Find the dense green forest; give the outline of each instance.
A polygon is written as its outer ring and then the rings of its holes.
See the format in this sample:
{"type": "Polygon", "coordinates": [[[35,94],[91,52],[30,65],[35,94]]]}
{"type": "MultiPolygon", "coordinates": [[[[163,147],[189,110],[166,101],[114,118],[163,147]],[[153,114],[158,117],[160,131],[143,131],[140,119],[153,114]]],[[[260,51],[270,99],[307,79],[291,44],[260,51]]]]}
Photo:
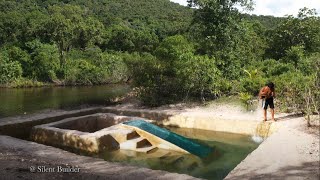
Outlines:
{"type": "Polygon", "coordinates": [[[266,82],[273,81],[282,107],[309,112],[319,112],[320,92],[320,19],[314,10],[301,7],[299,14],[280,18],[242,14],[236,9],[236,5],[251,8],[252,0],[189,0],[189,7],[181,6],[168,0],[98,0],[94,1],[82,0],[0,0],[0,84],[4,87],[17,87],[40,86],[47,84],[66,85],[87,85],[128,82],[132,84],[143,103],[152,106],[181,101],[192,98],[204,101],[226,95],[238,95],[245,103],[254,97],[266,82]]]}

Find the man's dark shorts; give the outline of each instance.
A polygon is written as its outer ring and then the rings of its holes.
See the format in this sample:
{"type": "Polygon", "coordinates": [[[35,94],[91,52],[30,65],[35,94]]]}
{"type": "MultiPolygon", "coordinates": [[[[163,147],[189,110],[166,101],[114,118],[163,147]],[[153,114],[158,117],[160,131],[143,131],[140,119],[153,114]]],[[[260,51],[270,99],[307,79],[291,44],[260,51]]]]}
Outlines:
{"type": "Polygon", "coordinates": [[[264,107],[262,108],[267,109],[268,107],[268,106],[272,109],[274,109],[274,99],[272,96],[271,98],[267,98],[264,103],[264,107]]]}

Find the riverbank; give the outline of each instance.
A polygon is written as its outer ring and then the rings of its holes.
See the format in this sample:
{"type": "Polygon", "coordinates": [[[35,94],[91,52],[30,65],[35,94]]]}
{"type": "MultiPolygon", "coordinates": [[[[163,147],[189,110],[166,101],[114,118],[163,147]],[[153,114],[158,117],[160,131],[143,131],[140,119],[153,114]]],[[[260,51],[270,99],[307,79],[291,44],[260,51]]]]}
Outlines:
{"type": "Polygon", "coordinates": [[[0,84],[0,88],[32,88],[51,87],[74,87],[93,86],[97,86],[114,85],[129,85],[125,82],[119,83],[113,83],[95,84],[69,84],[62,81],[49,82],[33,81],[35,80],[25,79],[18,79],[10,83],[4,84],[0,84]]]}
{"type": "Polygon", "coordinates": [[[0,88],[23,88],[40,87],[48,87],[55,86],[58,84],[52,83],[48,83],[36,81],[28,79],[20,78],[22,79],[16,79],[15,81],[8,83],[4,84],[0,84],[0,88]]]}

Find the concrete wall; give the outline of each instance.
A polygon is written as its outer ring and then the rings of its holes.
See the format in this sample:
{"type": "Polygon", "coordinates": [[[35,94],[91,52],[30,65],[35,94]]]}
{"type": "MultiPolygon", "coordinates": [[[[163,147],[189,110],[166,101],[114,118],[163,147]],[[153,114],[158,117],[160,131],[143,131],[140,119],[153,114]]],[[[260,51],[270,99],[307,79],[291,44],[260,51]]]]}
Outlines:
{"type": "Polygon", "coordinates": [[[11,122],[0,122],[0,135],[6,135],[22,139],[28,139],[30,135],[31,130],[34,126],[53,122],[59,121],[66,118],[83,116],[86,115],[101,112],[101,108],[87,108],[89,109],[85,109],[70,111],[69,112],[57,113],[45,114],[40,116],[27,118],[28,119],[9,121],[11,122]]]}
{"type": "Polygon", "coordinates": [[[142,117],[148,119],[155,120],[155,124],[170,126],[185,128],[191,128],[232,133],[251,135],[258,135],[263,137],[267,137],[276,132],[279,127],[277,123],[267,122],[255,121],[243,119],[244,120],[238,120],[228,119],[228,117],[215,117],[213,116],[207,117],[200,115],[184,115],[183,113],[179,113],[179,111],[168,112],[152,110],[134,109],[118,109],[111,107],[106,108],[102,108],[102,112],[107,112],[117,114],[129,116],[137,116],[142,117]]]}
{"type": "Polygon", "coordinates": [[[250,121],[246,120],[233,120],[214,117],[192,116],[178,115],[174,115],[165,120],[157,122],[162,125],[171,126],[185,128],[191,128],[207,130],[233,133],[251,135],[258,135],[264,137],[268,137],[278,129],[278,127],[275,123],[269,122],[250,121]]]}
{"type": "MultiPolygon", "coordinates": [[[[0,122],[0,135],[7,135],[19,138],[26,139],[29,137],[32,127],[43,124],[59,121],[66,118],[82,116],[97,113],[113,113],[119,115],[133,116],[138,118],[139,117],[147,119],[155,120],[157,124],[160,124],[185,128],[194,128],[207,130],[228,132],[233,133],[253,135],[259,135],[264,137],[269,136],[278,129],[279,124],[271,123],[262,123],[258,121],[240,120],[233,120],[226,117],[209,117],[193,115],[183,115],[181,111],[169,111],[171,112],[155,110],[137,109],[119,109],[115,107],[108,107],[104,108],[95,108],[79,110],[61,113],[55,113],[35,118],[31,118],[23,120],[18,120],[10,122],[0,122]]],[[[119,122],[123,120],[119,120],[119,122]]]]}

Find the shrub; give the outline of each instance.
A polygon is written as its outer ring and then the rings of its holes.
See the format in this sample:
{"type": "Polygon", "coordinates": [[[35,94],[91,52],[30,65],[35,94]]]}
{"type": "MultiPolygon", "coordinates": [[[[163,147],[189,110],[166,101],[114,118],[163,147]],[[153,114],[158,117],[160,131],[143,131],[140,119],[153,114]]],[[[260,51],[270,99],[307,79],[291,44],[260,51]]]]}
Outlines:
{"type": "Polygon", "coordinates": [[[260,70],[260,71],[264,73],[267,78],[272,77],[278,76],[284,73],[289,72],[295,71],[295,69],[293,65],[291,64],[287,64],[277,61],[273,59],[267,59],[269,60],[265,60],[261,63],[258,63],[257,66],[260,70]]]}
{"type": "Polygon", "coordinates": [[[303,93],[305,92],[305,88],[310,86],[311,81],[311,77],[309,76],[305,76],[299,71],[295,71],[297,72],[291,72],[285,73],[279,76],[280,77],[275,77],[274,80],[276,88],[276,93],[278,100],[279,98],[281,103],[280,105],[288,110],[293,111],[299,111],[303,110],[305,105],[305,101],[303,97],[303,93]]]}
{"type": "Polygon", "coordinates": [[[21,65],[19,62],[15,61],[10,61],[6,55],[4,54],[0,54],[0,84],[4,84],[9,83],[21,77],[23,72],[22,69],[21,65]]]}
{"type": "Polygon", "coordinates": [[[185,54],[181,56],[181,57],[177,63],[177,77],[181,87],[185,92],[184,96],[188,96],[190,94],[203,100],[206,97],[214,96],[215,98],[221,94],[222,85],[223,87],[221,73],[218,69],[213,58],[210,58],[206,56],[197,56],[190,54],[185,54]]]}
{"type": "Polygon", "coordinates": [[[124,62],[124,58],[125,54],[117,53],[110,53],[104,52],[101,57],[101,63],[99,67],[101,72],[104,72],[106,76],[105,78],[105,82],[112,83],[116,83],[123,82],[128,80],[128,69],[126,63],[124,62]]]}
{"type": "MultiPolygon", "coordinates": [[[[221,93],[221,89],[225,88],[227,83],[223,83],[220,71],[216,68],[215,60],[206,56],[197,56],[192,53],[192,51],[178,51],[179,48],[170,46],[171,49],[165,49],[168,48],[166,44],[162,44],[161,48],[157,50],[157,58],[149,54],[135,54],[126,58],[126,62],[134,81],[134,85],[140,89],[140,97],[143,103],[150,106],[157,106],[163,104],[172,103],[191,97],[204,100],[205,98],[218,97],[221,93]],[[160,52],[165,54],[159,55],[160,52]]],[[[177,37],[177,39],[173,38],[174,39],[169,38],[168,41],[179,41],[173,45],[182,46],[178,42],[186,43],[180,39],[182,37],[177,37]]]]}
{"type": "Polygon", "coordinates": [[[36,40],[26,44],[29,49],[30,49],[31,53],[31,58],[32,60],[31,65],[32,69],[32,73],[30,73],[31,78],[37,79],[43,81],[51,81],[56,80],[51,78],[56,78],[56,72],[60,69],[60,65],[59,52],[57,46],[55,45],[41,43],[40,41],[36,40]]]}
{"type": "Polygon", "coordinates": [[[95,66],[83,59],[79,59],[81,60],[73,61],[69,61],[66,65],[66,71],[65,80],[67,84],[78,85],[87,85],[100,84],[103,78],[103,76],[97,67],[95,66]]]}
{"type": "Polygon", "coordinates": [[[239,84],[240,88],[238,88],[238,92],[244,92],[254,96],[258,94],[261,87],[265,85],[266,81],[266,80],[263,76],[262,72],[257,69],[251,70],[247,70],[245,69],[244,71],[246,75],[242,78],[241,77],[240,82],[239,84]]]}

